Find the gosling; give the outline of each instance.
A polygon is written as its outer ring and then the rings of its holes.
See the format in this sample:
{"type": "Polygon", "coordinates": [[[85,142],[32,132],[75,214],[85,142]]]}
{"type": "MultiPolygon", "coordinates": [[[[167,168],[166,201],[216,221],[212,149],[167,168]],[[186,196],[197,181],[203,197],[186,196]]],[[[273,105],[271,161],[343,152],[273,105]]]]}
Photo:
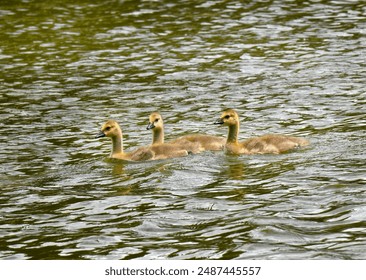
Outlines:
{"type": "Polygon", "coordinates": [[[146,147],[140,147],[131,152],[124,152],[123,146],[123,142],[122,129],[116,121],[112,120],[108,120],[107,122],[103,124],[99,133],[95,138],[107,137],[111,138],[112,142],[112,148],[110,153],[109,158],[124,160],[129,161],[137,161],[156,160],[163,159],[186,156],[188,155],[188,151],[168,144],[164,144],[146,147]]]}
{"type": "MultiPolygon", "coordinates": [[[[226,142],[226,139],[223,137],[214,136],[203,134],[190,134],[178,138],[169,142],[170,144],[177,145],[188,148],[192,153],[197,153],[203,151],[216,151],[223,150],[226,142]]],[[[149,115],[149,123],[146,129],[151,129],[153,132],[153,139],[152,144],[159,144],[164,143],[164,129],[163,118],[157,111],[149,115]]]]}
{"type": "Polygon", "coordinates": [[[286,152],[303,147],[309,145],[309,141],[303,138],[287,136],[278,134],[269,134],[258,137],[251,138],[246,140],[242,142],[238,142],[238,138],[239,130],[240,126],[239,117],[236,111],[232,109],[227,109],[221,113],[220,118],[215,121],[215,124],[219,124],[221,125],[228,126],[229,130],[224,150],[228,154],[238,155],[243,154],[278,154],[286,152]]]}

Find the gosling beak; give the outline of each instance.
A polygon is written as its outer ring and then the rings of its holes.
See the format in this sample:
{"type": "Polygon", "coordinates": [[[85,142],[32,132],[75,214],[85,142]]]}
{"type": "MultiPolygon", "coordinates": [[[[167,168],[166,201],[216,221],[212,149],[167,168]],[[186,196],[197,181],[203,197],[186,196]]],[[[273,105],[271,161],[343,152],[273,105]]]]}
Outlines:
{"type": "Polygon", "coordinates": [[[95,138],[99,138],[104,137],[106,136],[104,132],[102,131],[100,131],[95,137],[95,138]]]}
{"type": "Polygon", "coordinates": [[[155,128],[155,127],[154,123],[150,122],[149,123],[146,129],[149,130],[155,128]]]}
{"type": "Polygon", "coordinates": [[[215,122],[213,123],[218,125],[219,123],[220,125],[225,123],[224,122],[222,118],[217,119],[215,122]]]}

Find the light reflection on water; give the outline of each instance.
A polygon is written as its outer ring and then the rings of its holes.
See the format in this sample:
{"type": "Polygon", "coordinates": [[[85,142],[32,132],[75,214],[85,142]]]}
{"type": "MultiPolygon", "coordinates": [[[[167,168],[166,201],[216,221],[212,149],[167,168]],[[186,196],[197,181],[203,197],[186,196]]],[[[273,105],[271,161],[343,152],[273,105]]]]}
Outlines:
{"type": "Polygon", "coordinates": [[[6,1],[0,5],[0,16],[6,24],[1,25],[0,73],[0,156],[1,186],[0,259],[319,259],[365,259],[365,169],[364,165],[365,97],[365,8],[360,2],[332,1],[325,3],[282,1],[240,3],[219,0],[197,2],[103,1],[90,5],[80,2],[6,1]],[[111,118],[118,120],[123,127],[125,149],[149,144],[152,136],[145,129],[150,112],[159,110],[165,118],[167,139],[196,131],[225,136],[226,130],[212,124],[224,107],[237,108],[241,117],[241,138],[270,133],[286,133],[310,138],[311,148],[293,153],[278,155],[229,157],[219,153],[209,153],[163,161],[128,164],[106,160],[111,145],[107,139],[95,140],[94,136],[104,120],[111,118]]]}

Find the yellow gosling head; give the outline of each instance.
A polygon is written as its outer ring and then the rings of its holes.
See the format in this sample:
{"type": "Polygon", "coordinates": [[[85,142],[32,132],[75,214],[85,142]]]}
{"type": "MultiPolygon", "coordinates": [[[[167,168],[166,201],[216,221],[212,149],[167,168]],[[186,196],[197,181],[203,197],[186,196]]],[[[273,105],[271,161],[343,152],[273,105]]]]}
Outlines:
{"type": "Polygon", "coordinates": [[[153,129],[153,130],[162,129],[163,127],[163,120],[161,115],[157,112],[154,112],[150,114],[149,119],[149,123],[146,129],[148,130],[153,129]]]}
{"type": "Polygon", "coordinates": [[[121,134],[121,129],[117,122],[113,120],[108,120],[107,122],[103,124],[99,133],[96,137],[97,138],[104,137],[108,137],[112,138],[117,136],[121,134]]]}
{"type": "Polygon", "coordinates": [[[227,109],[223,111],[219,119],[216,120],[214,124],[221,124],[226,126],[230,126],[237,125],[239,122],[239,117],[235,110],[231,109],[227,109]]]}

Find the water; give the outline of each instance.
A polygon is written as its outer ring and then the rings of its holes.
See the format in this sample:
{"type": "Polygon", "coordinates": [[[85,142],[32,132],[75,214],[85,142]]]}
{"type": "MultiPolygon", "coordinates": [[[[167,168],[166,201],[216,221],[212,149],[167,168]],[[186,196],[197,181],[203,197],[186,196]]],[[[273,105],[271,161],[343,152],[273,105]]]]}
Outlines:
{"type": "Polygon", "coordinates": [[[0,259],[366,259],[366,187],[365,148],[366,7],[363,1],[251,1],[245,4],[238,1],[8,1],[0,2],[0,171],[0,259]],[[108,139],[93,139],[101,124],[110,117],[119,121],[124,131],[124,149],[151,143],[151,133],[145,129],[150,111],[160,111],[165,118],[167,139],[195,132],[226,135],[226,129],[212,125],[225,107],[235,108],[241,116],[241,139],[267,133],[282,133],[308,138],[312,144],[308,149],[288,154],[233,157],[211,152],[177,159],[129,164],[105,160],[111,147],[108,139]]]}

